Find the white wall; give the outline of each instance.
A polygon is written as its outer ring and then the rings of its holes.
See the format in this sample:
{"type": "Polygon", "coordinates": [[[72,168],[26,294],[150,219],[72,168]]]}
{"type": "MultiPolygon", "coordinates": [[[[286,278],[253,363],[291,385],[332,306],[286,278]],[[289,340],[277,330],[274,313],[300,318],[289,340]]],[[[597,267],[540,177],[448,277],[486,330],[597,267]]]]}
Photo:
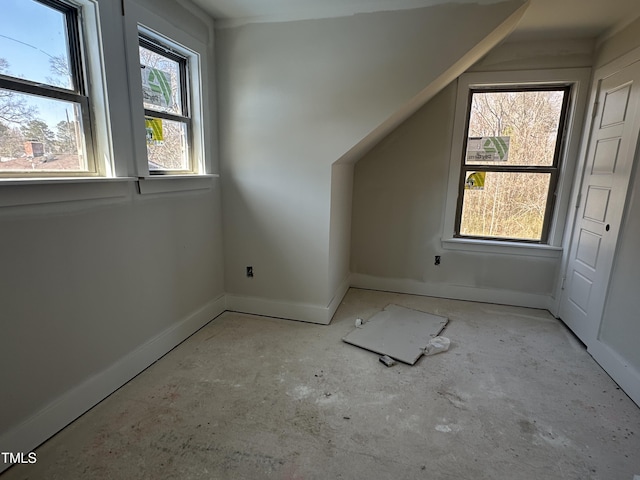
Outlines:
{"type": "Polygon", "coordinates": [[[331,168],[331,200],[330,215],[329,276],[329,292],[336,292],[339,297],[344,294],[349,285],[352,205],[354,163],[335,163],[331,168]]]}
{"type": "Polygon", "coordinates": [[[637,18],[624,28],[609,38],[601,40],[597,45],[594,66],[598,68],[629,52],[635,48],[640,44],[640,18],[637,18]]]}
{"type": "MultiPolygon", "coordinates": [[[[335,294],[331,271],[344,271],[344,261],[331,258],[331,165],[349,151],[498,28],[523,2],[517,0],[487,5],[448,5],[408,11],[364,14],[341,18],[249,25],[217,30],[220,95],[220,119],[225,248],[225,286],[231,295],[233,308],[247,310],[261,305],[282,316],[305,319],[287,312],[287,304],[298,308],[325,309],[335,294]],[[255,278],[246,278],[246,265],[254,266],[255,278]]],[[[347,246],[332,249],[337,255],[347,246]]]]}
{"type": "Polygon", "coordinates": [[[0,370],[3,398],[0,414],[0,431],[4,432],[45,407],[59,396],[110,366],[149,340],[200,309],[223,292],[219,201],[219,188],[192,193],[150,198],[136,196],[131,183],[128,195],[122,199],[96,205],[43,207],[13,208],[1,211],[0,260],[2,270],[0,289],[2,293],[2,334],[0,338],[1,364],[14,367],[0,370]]]}
{"type": "MultiPolygon", "coordinates": [[[[135,182],[105,182],[119,185],[113,198],[39,204],[34,195],[55,191],[60,196],[79,190],[103,190],[104,184],[61,184],[16,186],[0,185],[0,199],[6,204],[25,202],[30,205],[0,207],[0,365],[0,451],[29,451],[142,370],[224,309],[220,181],[212,179],[207,189],[152,195],[138,195],[135,182]]],[[[101,2],[102,16],[110,86],[111,112],[114,117],[112,132],[116,163],[132,173],[135,162],[127,91],[122,24],[119,2],[101,2]]],[[[154,3],[155,11],[208,42],[208,26],[174,2],[154,3]]],[[[214,102],[205,109],[213,116],[214,102]]]]}
{"type": "MultiPolygon", "coordinates": [[[[507,303],[546,308],[553,293],[559,266],[559,258],[550,258],[443,249],[441,244],[452,142],[461,141],[452,137],[457,87],[455,81],[356,163],[354,179],[351,262],[354,286],[438,296],[507,303]],[[434,266],[435,255],[441,255],[441,265],[434,266]]],[[[578,67],[589,66],[591,42],[575,41],[556,42],[556,49],[546,41],[540,45],[530,42],[514,44],[505,43],[492,51],[470,70],[486,70],[495,65],[512,69],[544,68],[557,66],[558,51],[569,66],[578,67]],[[549,58],[545,60],[544,52],[549,52],[549,58]]]]}
{"type": "Polygon", "coordinates": [[[570,39],[560,40],[546,40],[510,41],[509,39],[491,51],[468,70],[473,72],[490,71],[498,71],[546,69],[560,68],[558,69],[589,67],[593,64],[594,51],[596,40],[588,38],[570,39]]]}
{"type": "Polygon", "coordinates": [[[637,157],[636,164],[635,176],[630,187],[631,193],[624,218],[606,304],[600,331],[600,340],[613,349],[632,368],[640,374],[640,349],[638,344],[640,337],[640,257],[638,250],[640,243],[640,170],[637,157]]]}

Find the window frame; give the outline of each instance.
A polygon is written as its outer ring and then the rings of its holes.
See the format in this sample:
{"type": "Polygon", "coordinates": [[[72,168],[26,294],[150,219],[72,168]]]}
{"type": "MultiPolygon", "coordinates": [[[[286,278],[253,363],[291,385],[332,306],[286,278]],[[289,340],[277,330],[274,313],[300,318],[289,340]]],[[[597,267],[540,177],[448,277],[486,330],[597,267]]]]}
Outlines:
{"type": "Polygon", "coordinates": [[[566,144],[567,124],[567,118],[572,95],[572,85],[567,83],[557,84],[546,84],[540,85],[516,85],[508,86],[500,85],[469,88],[467,109],[460,170],[460,177],[455,217],[454,238],[485,240],[501,242],[518,242],[536,244],[548,244],[549,231],[554,209],[560,171],[562,167],[563,150],[566,144]],[[533,92],[540,91],[564,91],[557,131],[557,135],[552,164],[548,166],[528,165],[471,164],[466,164],[466,153],[469,136],[469,129],[471,117],[471,109],[473,101],[473,95],[479,93],[533,92]],[[517,173],[543,173],[550,174],[550,177],[542,229],[540,239],[524,239],[512,237],[504,237],[473,235],[464,235],[460,233],[464,200],[466,174],[470,171],[517,173]]]}
{"type": "Polygon", "coordinates": [[[209,32],[206,41],[193,35],[188,31],[180,29],[163,17],[136,2],[129,2],[126,7],[123,26],[128,77],[129,103],[135,172],[139,194],[158,194],[206,188],[212,188],[212,179],[220,176],[211,170],[217,170],[217,133],[214,97],[211,92],[215,92],[215,77],[213,73],[214,29],[213,22],[205,24],[209,32]],[[150,173],[147,158],[146,133],[142,89],[140,78],[139,37],[141,33],[153,40],[171,46],[180,54],[188,58],[190,63],[189,76],[192,131],[191,138],[192,164],[193,172],[175,174],[169,170],[166,175],[154,175],[150,173]]]}
{"type": "Polygon", "coordinates": [[[69,89],[12,76],[0,74],[0,88],[18,93],[31,95],[46,99],[51,99],[75,103],[80,105],[84,150],[86,157],[87,170],[62,171],[30,170],[0,171],[0,179],[21,179],[75,177],[96,177],[105,175],[105,168],[96,160],[97,156],[95,146],[92,104],[87,86],[89,82],[85,66],[87,63],[83,57],[86,50],[84,44],[85,38],[82,22],[82,6],[58,0],[32,0],[58,11],[64,15],[66,27],[66,39],[68,43],[68,51],[73,88],[69,89]]]}
{"type": "Polygon", "coordinates": [[[566,68],[564,69],[548,69],[468,72],[461,75],[457,81],[457,95],[454,107],[454,119],[452,131],[448,181],[445,186],[445,203],[442,213],[441,247],[445,250],[453,250],[470,252],[560,258],[562,251],[562,244],[571,194],[572,182],[575,175],[591,74],[591,68],[566,68]],[[571,97],[566,121],[565,146],[563,150],[556,191],[555,207],[551,215],[546,243],[534,243],[519,241],[503,241],[494,239],[464,238],[454,236],[456,213],[458,199],[463,141],[467,131],[466,125],[469,105],[468,96],[470,88],[539,86],[546,84],[572,84],[573,92],[571,97]]]}
{"type": "Polygon", "coordinates": [[[110,0],[56,0],[77,9],[86,93],[91,107],[92,145],[86,144],[94,153],[97,173],[93,175],[79,172],[75,175],[58,176],[37,174],[29,178],[17,176],[11,177],[0,176],[0,207],[11,207],[2,210],[9,213],[14,207],[38,210],[45,206],[52,211],[91,207],[96,202],[121,202],[123,198],[138,194],[158,195],[198,190],[210,190],[215,187],[219,171],[217,144],[216,84],[214,54],[215,49],[214,22],[204,15],[199,15],[200,10],[193,5],[188,8],[204,21],[193,29],[181,28],[177,25],[187,25],[183,18],[170,18],[155,10],[150,2],[131,1],[114,3],[110,0]],[[184,47],[184,52],[192,61],[189,80],[192,84],[192,143],[194,173],[177,175],[150,175],[147,167],[144,116],[140,78],[138,40],[140,31],[160,41],[166,38],[184,47]]]}
{"type": "Polygon", "coordinates": [[[153,176],[158,175],[170,175],[193,174],[197,171],[194,164],[193,141],[193,123],[191,119],[191,113],[192,109],[191,100],[190,64],[188,57],[182,54],[170,45],[153,38],[143,32],[139,32],[139,46],[177,63],[178,65],[180,89],[180,100],[182,115],[150,109],[143,106],[144,110],[145,118],[150,117],[168,120],[185,124],[187,131],[186,135],[187,139],[186,151],[188,167],[187,169],[149,169],[149,174],[153,176]]]}

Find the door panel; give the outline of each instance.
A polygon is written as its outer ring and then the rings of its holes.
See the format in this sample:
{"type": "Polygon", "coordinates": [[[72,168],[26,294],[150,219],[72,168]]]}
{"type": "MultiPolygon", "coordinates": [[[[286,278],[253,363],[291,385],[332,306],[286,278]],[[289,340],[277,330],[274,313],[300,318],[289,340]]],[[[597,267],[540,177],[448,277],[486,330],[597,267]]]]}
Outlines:
{"type": "Polygon", "coordinates": [[[580,197],[568,259],[564,287],[560,304],[560,317],[587,346],[596,341],[603,310],[621,220],[639,131],[640,63],[636,63],[600,81],[594,120],[587,152],[587,159],[580,197]]]}
{"type": "Polygon", "coordinates": [[[614,173],[616,164],[617,163],[621,139],[618,136],[617,138],[600,140],[597,142],[593,165],[591,172],[593,174],[599,174],[614,173]]]}
{"type": "Polygon", "coordinates": [[[612,89],[605,92],[601,116],[600,128],[603,128],[624,122],[626,118],[627,109],[631,92],[631,84],[625,84],[612,89]]]}
{"type": "Polygon", "coordinates": [[[589,230],[581,230],[576,256],[576,259],[592,269],[595,269],[601,244],[601,236],[588,231],[589,230]]]}
{"type": "Polygon", "coordinates": [[[590,186],[589,187],[586,198],[583,218],[587,220],[592,220],[601,223],[605,220],[609,201],[610,192],[610,187],[590,186]]]}
{"type": "Polygon", "coordinates": [[[580,274],[578,271],[574,270],[572,280],[570,284],[570,288],[569,299],[574,306],[578,308],[581,313],[586,315],[592,286],[592,281],[588,278],[580,274]]]}

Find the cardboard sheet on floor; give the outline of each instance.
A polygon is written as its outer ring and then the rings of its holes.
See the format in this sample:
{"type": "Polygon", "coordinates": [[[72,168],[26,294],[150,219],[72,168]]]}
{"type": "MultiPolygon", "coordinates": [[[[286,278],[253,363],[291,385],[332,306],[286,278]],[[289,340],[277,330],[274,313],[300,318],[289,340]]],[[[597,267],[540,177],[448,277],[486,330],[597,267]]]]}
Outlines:
{"type": "Polygon", "coordinates": [[[387,355],[392,358],[412,366],[419,359],[429,341],[440,334],[444,329],[448,322],[447,318],[419,311],[393,304],[390,304],[383,310],[372,317],[366,322],[343,338],[344,342],[369,350],[382,355],[387,355]]]}

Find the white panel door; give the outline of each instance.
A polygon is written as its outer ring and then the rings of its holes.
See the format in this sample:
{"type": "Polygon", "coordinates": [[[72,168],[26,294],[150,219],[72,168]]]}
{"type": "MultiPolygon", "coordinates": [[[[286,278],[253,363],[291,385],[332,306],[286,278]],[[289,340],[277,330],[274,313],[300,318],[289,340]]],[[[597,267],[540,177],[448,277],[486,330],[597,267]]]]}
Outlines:
{"type": "Polygon", "coordinates": [[[640,125],[640,61],[600,81],[581,191],[565,276],[559,316],[588,347],[597,337],[602,315],[633,162],[635,155],[640,125]]]}

